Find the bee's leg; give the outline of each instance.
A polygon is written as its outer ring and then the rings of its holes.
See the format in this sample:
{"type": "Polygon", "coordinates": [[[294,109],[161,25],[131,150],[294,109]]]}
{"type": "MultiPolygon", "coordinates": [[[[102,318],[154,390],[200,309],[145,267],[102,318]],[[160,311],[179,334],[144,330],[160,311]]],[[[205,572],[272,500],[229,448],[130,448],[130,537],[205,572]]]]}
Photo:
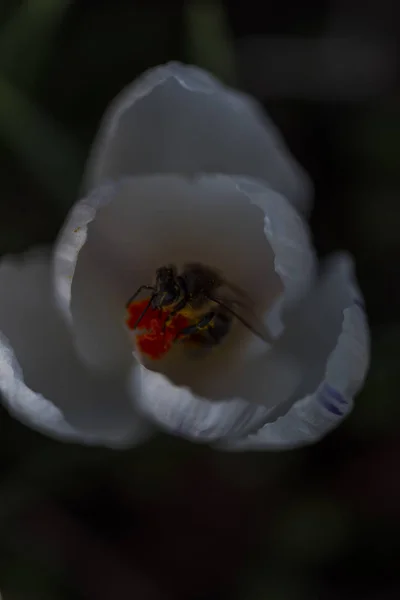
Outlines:
{"type": "Polygon", "coordinates": [[[189,336],[197,333],[204,329],[206,329],[211,326],[216,314],[213,310],[204,315],[198,322],[185,328],[184,328],[177,333],[176,339],[181,336],[189,336]]]}
{"type": "Polygon", "coordinates": [[[133,327],[133,330],[135,330],[144,316],[147,312],[150,307],[154,297],[154,295],[152,295],[146,306],[138,318],[133,327]]]}
{"type": "Polygon", "coordinates": [[[187,298],[183,297],[169,314],[167,318],[165,320],[163,324],[163,329],[164,333],[167,326],[171,321],[176,314],[185,307],[187,303],[187,298]]]}
{"type": "Polygon", "coordinates": [[[182,298],[172,311],[171,310],[170,317],[172,317],[174,316],[186,306],[187,302],[187,298],[185,297],[183,298],[182,298]]]}
{"type": "Polygon", "coordinates": [[[145,289],[152,290],[154,293],[154,287],[152,286],[147,285],[143,285],[139,287],[139,288],[135,293],[134,295],[130,297],[126,304],[127,309],[129,306],[139,294],[140,293],[145,289]]]}

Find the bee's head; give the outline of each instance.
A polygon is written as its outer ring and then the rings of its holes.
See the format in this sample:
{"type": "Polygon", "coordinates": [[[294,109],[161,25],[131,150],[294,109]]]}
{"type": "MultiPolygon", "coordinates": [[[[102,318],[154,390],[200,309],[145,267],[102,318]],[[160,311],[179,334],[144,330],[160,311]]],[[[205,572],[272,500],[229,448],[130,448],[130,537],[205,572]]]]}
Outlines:
{"type": "Polygon", "coordinates": [[[167,265],[157,269],[156,274],[156,293],[153,300],[153,307],[161,308],[162,307],[166,307],[175,303],[179,297],[180,293],[180,288],[176,280],[177,271],[174,265],[167,265]]]}

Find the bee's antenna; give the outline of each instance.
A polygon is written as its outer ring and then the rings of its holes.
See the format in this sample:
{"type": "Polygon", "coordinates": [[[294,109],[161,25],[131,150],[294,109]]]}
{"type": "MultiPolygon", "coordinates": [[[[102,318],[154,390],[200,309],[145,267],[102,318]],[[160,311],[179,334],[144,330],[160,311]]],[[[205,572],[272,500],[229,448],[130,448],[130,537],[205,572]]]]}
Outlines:
{"type": "Polygon", "coordinates": [[[137,320],[133,327],[133,329],[136,329],[140,322],[143,318],[146,313],[150,307],[153,300],[156,295],[157,294],[153,294],[150,298],[150,299],[145,308],[137,320]]]}

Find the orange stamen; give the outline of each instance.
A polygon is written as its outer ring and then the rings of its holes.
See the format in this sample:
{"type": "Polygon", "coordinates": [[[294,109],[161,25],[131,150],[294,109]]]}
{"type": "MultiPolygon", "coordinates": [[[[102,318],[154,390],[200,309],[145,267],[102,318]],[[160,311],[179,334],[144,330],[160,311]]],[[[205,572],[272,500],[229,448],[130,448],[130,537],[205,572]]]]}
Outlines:
{"type": "MultiPolygon", "coordinates": [[[[149,356],[154,359],[158,359],[165,355],[170,349],[175,339],[179,336],[179,332],[189,324],[189,320],[178,313],[166,323],[171,311],[166,309],[154,309],[149,307],[145,314],[136,328],[140,330],[146,330],[146,332],[137,336],[136,341],[137,345],[141,352],[149,356]]],[[[132,329],[148,304],[149,298],[136,302],[132,302],[128,307],[128,316],[126,322],[127,326],[132,329]]]]}

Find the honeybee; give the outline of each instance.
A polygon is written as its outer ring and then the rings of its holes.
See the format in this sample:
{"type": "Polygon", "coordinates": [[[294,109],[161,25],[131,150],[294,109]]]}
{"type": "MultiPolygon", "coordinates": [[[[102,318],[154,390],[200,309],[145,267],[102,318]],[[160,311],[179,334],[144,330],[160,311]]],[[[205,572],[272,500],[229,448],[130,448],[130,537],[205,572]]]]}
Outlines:
{"type": "Polygon", "coordinates": [[[219,344],[231,329],[233,321],[235,318],[257,336],[267,343],[271,342],[269,332],[253,310],[251,301],[245,292],[233,284],[227,281],[215,270],[201,264],[185,264],[180,274],[175,265],[171,264],[157,268],[154,285],[142,285],[128,301],[128,307],[143,290],[151,290],[151,296],[147,305],[137,320],[133,328],[137,327],[149,308],[162,311],[164,309],[170,310],[168,321],[179,313],[189,318],[193,323],[180,330],[177,337],[190,336],[193,341],[205,346],[213,346],[219,344]]]}

